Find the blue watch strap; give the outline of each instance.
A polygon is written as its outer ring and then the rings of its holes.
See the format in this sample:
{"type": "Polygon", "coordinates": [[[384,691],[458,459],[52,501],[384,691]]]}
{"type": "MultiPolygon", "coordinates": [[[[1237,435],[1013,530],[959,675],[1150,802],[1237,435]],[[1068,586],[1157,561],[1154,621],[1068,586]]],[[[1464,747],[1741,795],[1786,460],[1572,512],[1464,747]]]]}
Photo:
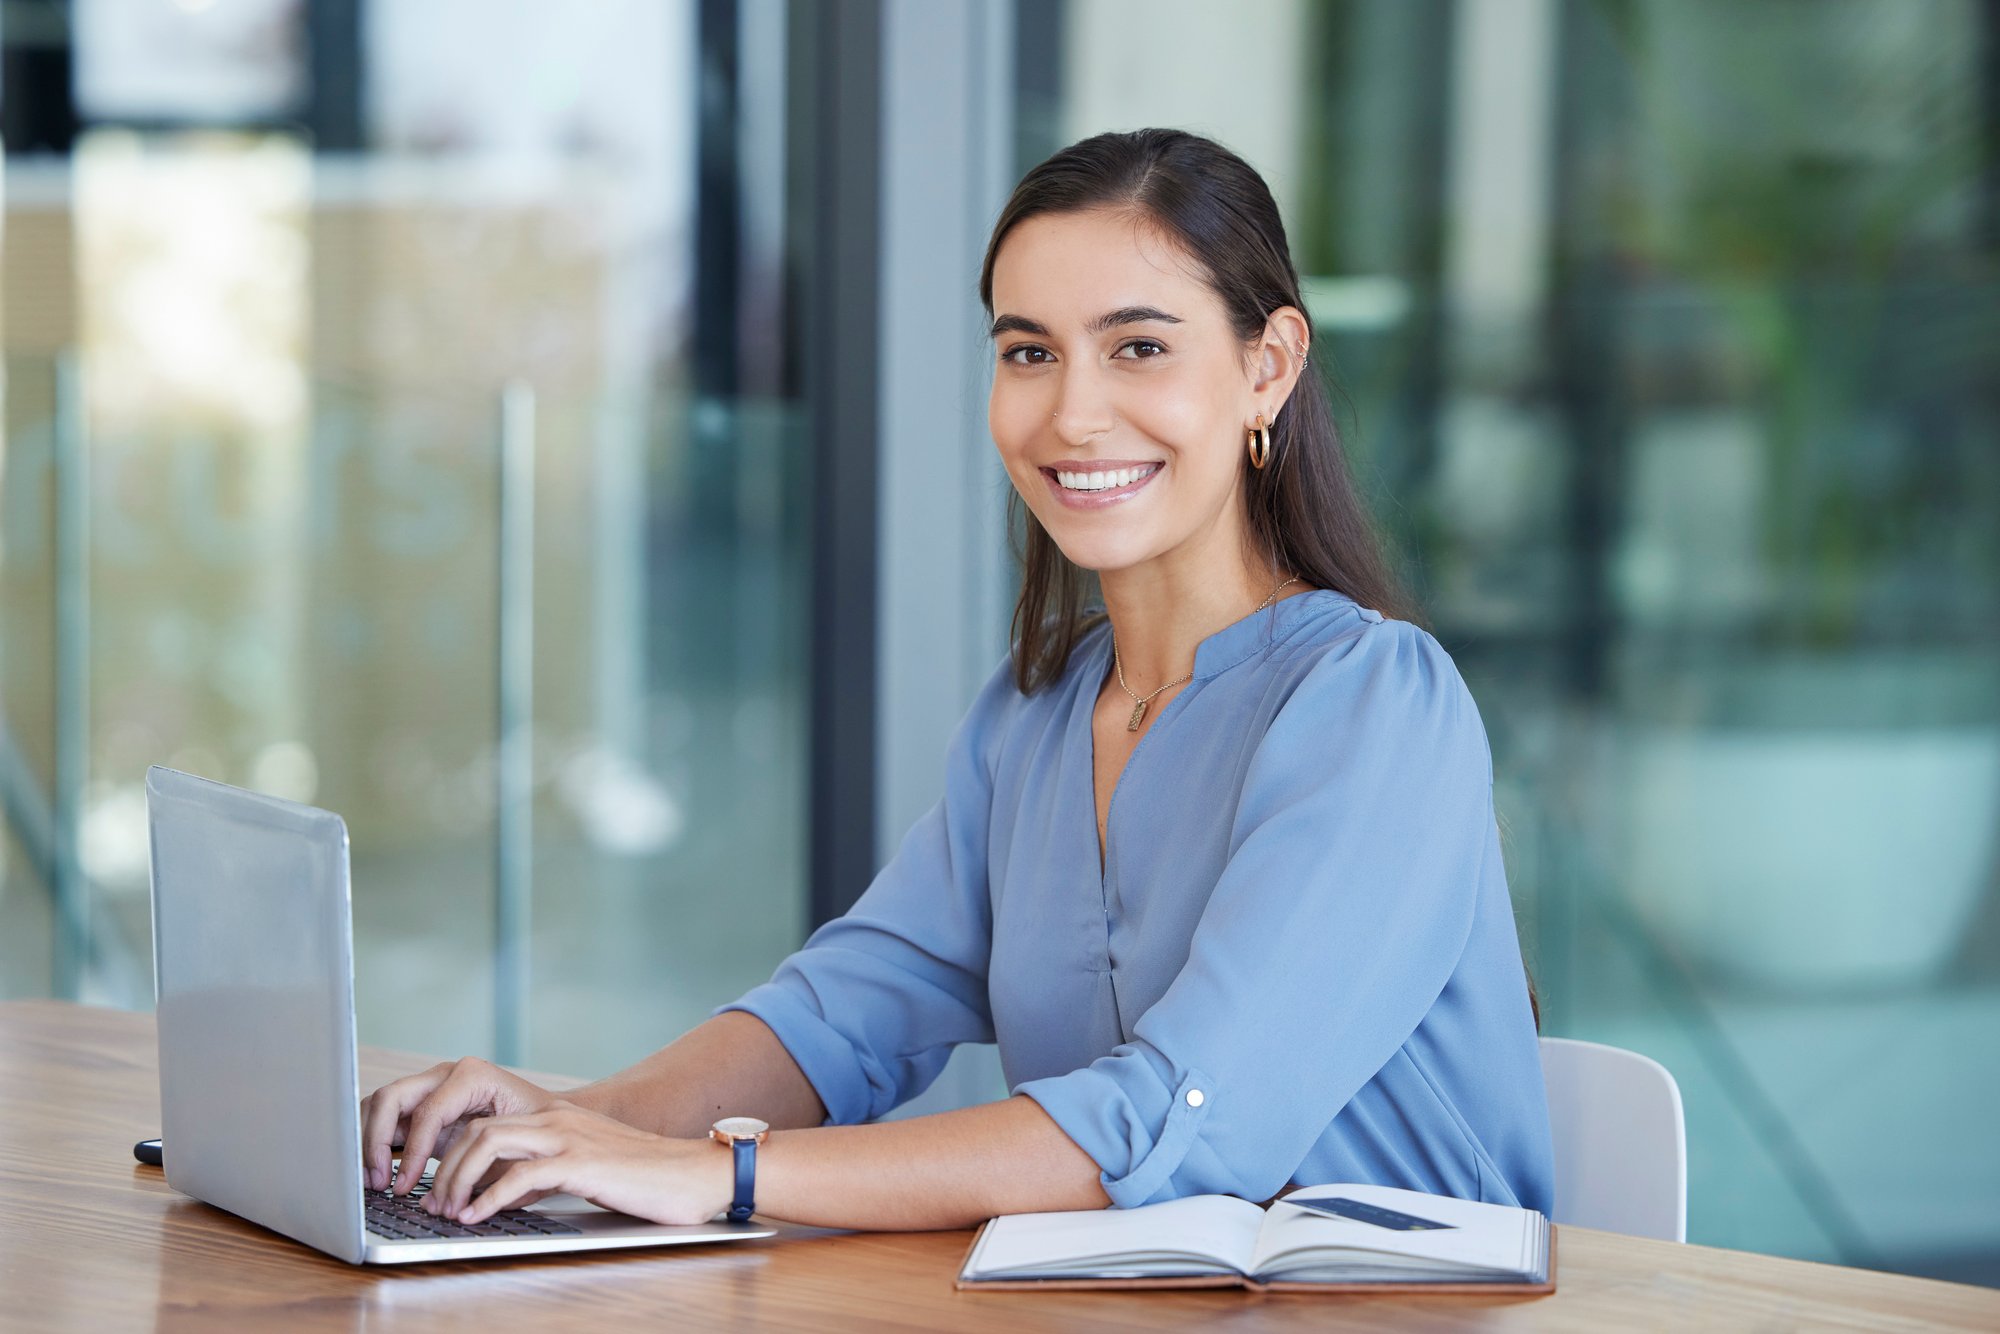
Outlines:
{"type": "Polygon", "coordinates": [[[734,1199],[727,1213],[728,1220],[735,1222],[745,1222],[750,1220],[754,1211],[755,1152],[758,1142],[753,1138],[740,1138],[732,1141],[734,1157],[735,1180],[734,1199]]]}

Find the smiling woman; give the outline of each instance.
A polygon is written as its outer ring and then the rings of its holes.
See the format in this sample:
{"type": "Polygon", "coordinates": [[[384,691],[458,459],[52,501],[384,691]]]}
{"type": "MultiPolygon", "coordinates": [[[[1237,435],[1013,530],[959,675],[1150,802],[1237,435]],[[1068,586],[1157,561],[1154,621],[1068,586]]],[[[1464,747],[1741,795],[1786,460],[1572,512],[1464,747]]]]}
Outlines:
{"type": "MultiPolygon", "coordinates": [[[[1351,480],[1323,381],[1308,373],[1311,331],[1275,204],[1263,180],[1241,159],[1205,139],[1172,130],[1095,137],[1054,156],[1023,180],[996,224],[979,280],[999,358],[988,421],[1029,515],[1016,522],[1025,577],[1014,625],[1018,683],[1031,691],[1057,671],[1093,618],[1080,612],[1088,587],[1084,569],[1104,570],[1089,536],[1062,525],[1045,486],[1021,485],[1042,419],[1054,422],[1058,439],[1083,444],[1093,434],[1079,394],[1137,389],[1145,402],[1115,409],[1152,439],[1156,468],[1174,458],[1212,520],[1210,542],[1233,543],[1252,566],[1296,573],[1303,583],[1340,590],[1398,619],[1419,619],[1381,557],[1381,543],[1351,480]],[[1086,361],[1050,383],[1063,352],[1086,361]],[[1070,320],[1071,346],[1060,348],[1058,310],[1070,320]],[[1123,378],[1085,379],[1100,363],[1123,378]],[[1144,302],[1125,299],[1142,290],[1163,298],[1144,302]],[[1243,469],[1240,442],[1254,466],[1243,469]],[[1243,389],[1263,380],[1262,395],[1243,389]]],[[[1087,457],[1044,466],[1095,470],[1087,457]]]]}
{"type": "Polygon", "coordinates": [[[1306,375],[1311,337],[1275,204],[1257,173],[1218,144],[1183,132],[1152,130],[1086,139],[1028,173],[996,224],[979,280],[997,349],[988,426],[1028,519],[1016,645],[991,673],[949,745],[943,793],[849,912],[818,930],[772,977],[639,1066],[560,1099],[477,1061],[443,1066],[372,1094],[363,1138],[374,1185],[387,1187],[392,1144],[413,1160],[445,1152],[427,1207],[470,1221],[538,1193],[563,1189],[665,1222],[699,1221],[729,1206],[805,1223],[858,1228],[960,1227],[998,1213],[1138,1204],[1208,1192],[1261,1201],[1310,1181],[1372,1182],[1549,1210],[1552,1159],[1532,1000],[1524,975],[1492,805],[1490,754],[1477,708],[1445,650],[1406,614],[1347,473],[1321,382],[1306,375]],[[956,1044],[996,1042],[1012,1096],[984,1106],[878,1124],[932,1082],[956,1044]],[[723,1150],[702,1137],[719,1115],[775,1127],[723,1150]],[[1104,609],[1081,605],[1085,572],[1096,574],[1104,609]]]}

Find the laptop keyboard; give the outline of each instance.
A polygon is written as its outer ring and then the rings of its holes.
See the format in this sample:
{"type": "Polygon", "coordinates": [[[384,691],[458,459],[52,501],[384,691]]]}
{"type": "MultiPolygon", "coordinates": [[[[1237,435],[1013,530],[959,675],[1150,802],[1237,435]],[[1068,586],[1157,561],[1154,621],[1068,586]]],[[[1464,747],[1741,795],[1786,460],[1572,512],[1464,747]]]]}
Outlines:
{"type": "Polygon", "coordinates": [[[492,1237],[581,1236],[580,1230],[551,1216],[526,1209],[501,1210],[479,1224],[465,1225],[425,1212],[420,1203],[432,1184],[427,1177],[412,1188],[407,1196],[397,1197],[385,1192],[363,1190],[366,1229],[378,1236],[413,1239],[455,1239],[492,1237]]]}

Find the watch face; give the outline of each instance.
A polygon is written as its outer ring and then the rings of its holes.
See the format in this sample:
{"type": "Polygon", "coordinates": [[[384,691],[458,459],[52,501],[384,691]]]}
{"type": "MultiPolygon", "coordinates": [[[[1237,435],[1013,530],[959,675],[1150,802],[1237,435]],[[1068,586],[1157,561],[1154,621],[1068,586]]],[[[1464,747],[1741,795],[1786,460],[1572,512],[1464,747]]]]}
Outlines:
{"type": "Polygon", "coordinates": [[[738,1116],[721,1119],[714,1124],[714,1130],[722,1135],[732,1138],[754,1138],[767,1132],[769,1128],[768,1123],[755,1118],[738,1116]]]}

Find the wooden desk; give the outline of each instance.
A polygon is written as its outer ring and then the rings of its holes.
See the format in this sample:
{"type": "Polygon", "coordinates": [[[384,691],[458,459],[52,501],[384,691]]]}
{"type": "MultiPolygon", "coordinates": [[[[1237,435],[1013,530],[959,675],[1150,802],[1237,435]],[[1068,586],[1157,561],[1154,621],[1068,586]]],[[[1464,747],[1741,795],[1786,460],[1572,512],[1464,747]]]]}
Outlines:
{"type": "MultiPolygon", "coordinates": [[[[724,1247],[387,1268],[353,1267],[170,1191],[160,1171],[135,1164],[131,1144],[157,1133],[158,1093],[153,1019],[147,1015],[39,1001],[0,1003],[0,1330],[153,1328],[355,1330],[449,1323],[481,1328],[1029,1329],[1157,1329],[1217,1325],[1253,1330],[1313,1327],[1627,1329],[2000,1327],[2000,1291],[1562,1227],[1557,1294],[1549,1297],[1252,1295],[1243,1292],[972,1294],[951,1287],[970,1233],[855,1234],[786,1227],[779,1238],[724,1247]]],[[[364,1088],[430,1063],[424,1058],[363,1049],[364,1088]]]]}

